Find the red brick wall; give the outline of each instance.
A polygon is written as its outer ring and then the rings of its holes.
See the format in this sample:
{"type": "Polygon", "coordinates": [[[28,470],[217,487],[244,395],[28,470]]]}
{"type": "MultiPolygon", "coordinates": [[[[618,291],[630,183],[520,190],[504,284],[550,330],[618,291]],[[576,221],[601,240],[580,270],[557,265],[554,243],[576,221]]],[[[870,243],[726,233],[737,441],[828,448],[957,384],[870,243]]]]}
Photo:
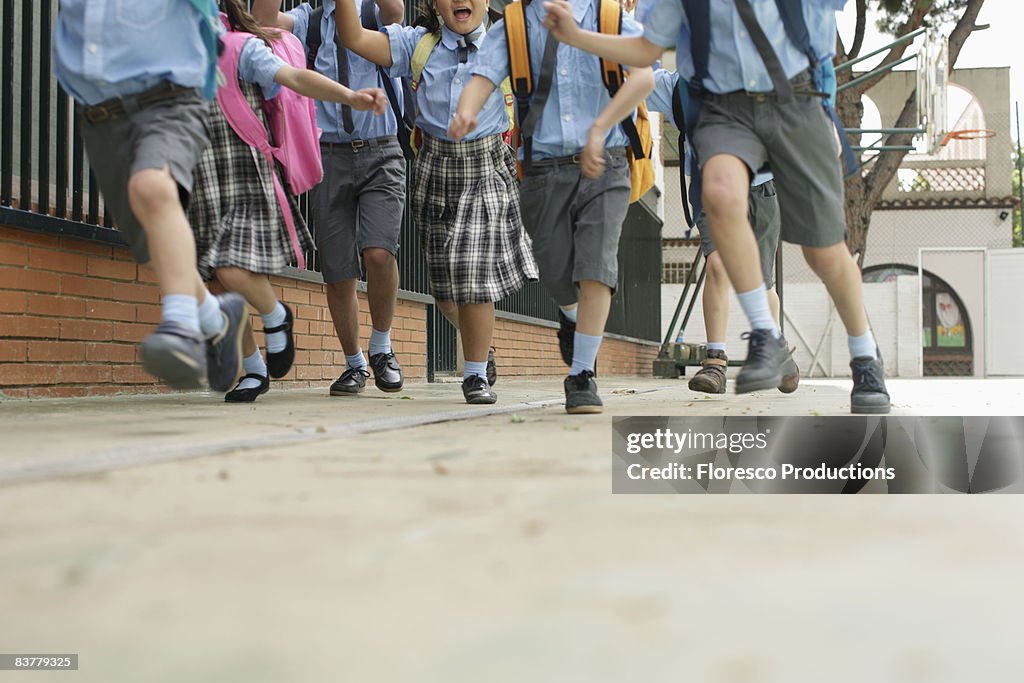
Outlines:
{"type": "MultiPolygon", "coordinates": [[[[71,238],[31,232],[0,226],[0,397],[39,397],[105,395],[124,392],[149,393],[164,391],[139,365],[139,343],[160,319],[159,293],[151,270],[133,263],[127,249],[71,238]]],[[[279,297],[291,306],[295,314],[296,365],[283,382],[289,386],[321,385],[336,378],[345,359],[329,318],[323,285],[281,277],[270,279],[279,297]]],[[[566,370],[560,360],[554,329],[501,319],[496,322],[495,343],[501,376],[561,374],[566,370]]],[[[426,376],[426,307],[421,303],[399,300],[392,334],[393,344],[409,380],[422,382],[426,376]]],[[[599,374],[649,374],[656,348],[610,339],[604,342],[599,359],[599,374]]],[[[366,298],[360,293],[361,336],[366,342],[371,330],[366,298]]],[[[261,329],[261,321],[254,315],[254,328],[261,329]]]]}

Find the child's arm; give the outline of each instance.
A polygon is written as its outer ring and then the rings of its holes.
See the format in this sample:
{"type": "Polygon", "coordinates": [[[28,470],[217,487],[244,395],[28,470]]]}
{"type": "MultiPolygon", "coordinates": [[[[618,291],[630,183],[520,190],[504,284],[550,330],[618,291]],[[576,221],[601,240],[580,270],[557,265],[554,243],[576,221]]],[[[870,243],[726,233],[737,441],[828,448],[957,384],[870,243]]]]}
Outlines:
{"type": "Polygon", "coordinates": [[[260,25],[274,27],[291,32],[294,30],[294,18],[290,15],[280,11],[282,0],[253,0],[251,14],[260,25]]]}
{"type": "Polygon", "coordinates": [[[565,0],[551,0],[545,3],[547,13],[544,23],[550,32],[562,42],[577,48],[629,66],[646,67],[653,65],[662,55],[664,48],[649,41],[643,36],[608,35],[581,29],[573,16],[571,5],[565,0]]]}
{"type": "Polygon", "coordinates": [[[382,89],[372,88],[354,91],[316,72],[306,69],[299,69],[286,65],[279,69],[273,80],[279,84],[303,95],[318,100],[335,102],[348,105],[356,110],[373,110],[376,115],[381,115],[387,105],[387,99],[382,89]]]}
{"type": "Polygon", "coordinates": [[[457,111],[449,127],[448,136],[453,140],[459,140],[477,127],[477,116],[496,87],[492,81],[482,75],[475,75],[463,90],[459,100],[457,111]]]}
{"type": "Polygon", "coordinates": [[[393,64],[390,41],[388,34],[378,31],[371,31],[363,28],[354,2],[350,0],[343,0],[336,4],[336,20],[337,34],[342,45],[369,61],[389,69],[393,64]]]}
{"type": "Polygon", "coordinates": [[[609,130],[629,116],[654,88],[655,82],[652,69],[648,67],[631,69],[623,85],[606,107],[602,111],[594,122],[589,132],[588,141],[581,154],[581,171],[587,178],[599,178],[605,170],[605,142],[609,130]]]}

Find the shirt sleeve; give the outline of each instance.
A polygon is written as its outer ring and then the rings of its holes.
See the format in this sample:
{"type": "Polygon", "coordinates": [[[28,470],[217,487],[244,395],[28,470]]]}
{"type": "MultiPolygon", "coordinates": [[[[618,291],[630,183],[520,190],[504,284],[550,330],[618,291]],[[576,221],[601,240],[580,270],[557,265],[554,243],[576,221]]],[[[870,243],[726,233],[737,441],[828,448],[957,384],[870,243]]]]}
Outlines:
{"type": "Polygon", "coordinates": [[[478,51],[471,74],[484,77],[491,81],[495,86],[499,86],[503,80],[509,76],[510,69],[504,20],[497,22],[488,30],[478,51]]]}
{"type": "Polygon", "coordinates": [[[279,57],[260,39],[255,36],[246,41],[240,53],[238,65],[239,77],[244,81],[258,85],[262,90],[265,99],[272,99],[279,94],[281,86],[274,80],[278,72],[286,63],[279,57]]]}
{"type": "Polygon", "coordinates": [[[681,0],[647,0],[652,3],[643,20],[643,36],[651,42],[664,48],[675,47],[680,30],[683,24],[683,11],[681,0]]]}
{"type": "Polygon", "coordinates": [[[292,32],[300,41],[305,47],[307,40],[309,23],[309,19],[313,11],[310,3],[302,3],[302,4],[286,13],[293,18],[294,22],[292,32]]]}
{"type": "Polygon", "coordinates": [[[394,78],[412,78],[411,64],[412,57],[419,41],[427,32],[426,27],[410,27],[392,23],[381,30],[389,39],[392,61],[392,66],[389,74],[394,78]]]}
{"type": "Polygon", "coordinates": [[[654,72],[655,80],[655,86],[653,91],[647,98],[646,102],[649,110],[661,113],[671,117],[673,116],[673,109],[672,105],[676,83],[678,82],[678,74],[664,69],[658,69],[654,72]]]}

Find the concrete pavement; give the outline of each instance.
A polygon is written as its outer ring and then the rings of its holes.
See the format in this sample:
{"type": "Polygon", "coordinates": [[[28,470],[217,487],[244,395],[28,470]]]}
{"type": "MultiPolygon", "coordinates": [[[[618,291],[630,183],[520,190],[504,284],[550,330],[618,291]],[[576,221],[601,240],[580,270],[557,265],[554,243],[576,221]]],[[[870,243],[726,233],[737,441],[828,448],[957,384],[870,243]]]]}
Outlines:
{"type": "MultiPolygon", "coordinates": [[[[501,381],[495,410],[464,407],[457,384],[412,385],[402,398],[369,390],[361,399],[327,399],[325,390],[273,391],[253,406],[230,406],[202,394],[0,403],[0,650],[7,652],[78,652],[80,672],[0,673],[2,681],[441,681],[714,681],[1019,681],[1024,667],[1016,653],[1024,597],[1017,578],[1024,555],[1022,506],[1018,497],[611,496],[610,415],[846,414],[848,382],[808,381],[797,393],[705,398],[687,391],[685,382],[614,378],[600,380],[608,411],[602,416],[566,416],[558,404],[559,382],[501,381]]],[[[1024,403],[1024,380],[920,380],[890,382],[898,414],[1017,414],[1024,403]]]]}

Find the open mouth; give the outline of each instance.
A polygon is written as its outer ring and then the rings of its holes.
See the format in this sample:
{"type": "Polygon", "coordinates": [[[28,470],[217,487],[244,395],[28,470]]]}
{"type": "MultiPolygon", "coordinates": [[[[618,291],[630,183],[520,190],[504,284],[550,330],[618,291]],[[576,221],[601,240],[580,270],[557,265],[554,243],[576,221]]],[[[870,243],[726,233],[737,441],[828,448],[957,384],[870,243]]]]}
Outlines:
{"type": "Polygon", "coordinates": [[[465,21],[469,19],[472,15],[472,9],[463,7],[454,9],[453,13],[455,18],[460,21],[465,21]]]}

